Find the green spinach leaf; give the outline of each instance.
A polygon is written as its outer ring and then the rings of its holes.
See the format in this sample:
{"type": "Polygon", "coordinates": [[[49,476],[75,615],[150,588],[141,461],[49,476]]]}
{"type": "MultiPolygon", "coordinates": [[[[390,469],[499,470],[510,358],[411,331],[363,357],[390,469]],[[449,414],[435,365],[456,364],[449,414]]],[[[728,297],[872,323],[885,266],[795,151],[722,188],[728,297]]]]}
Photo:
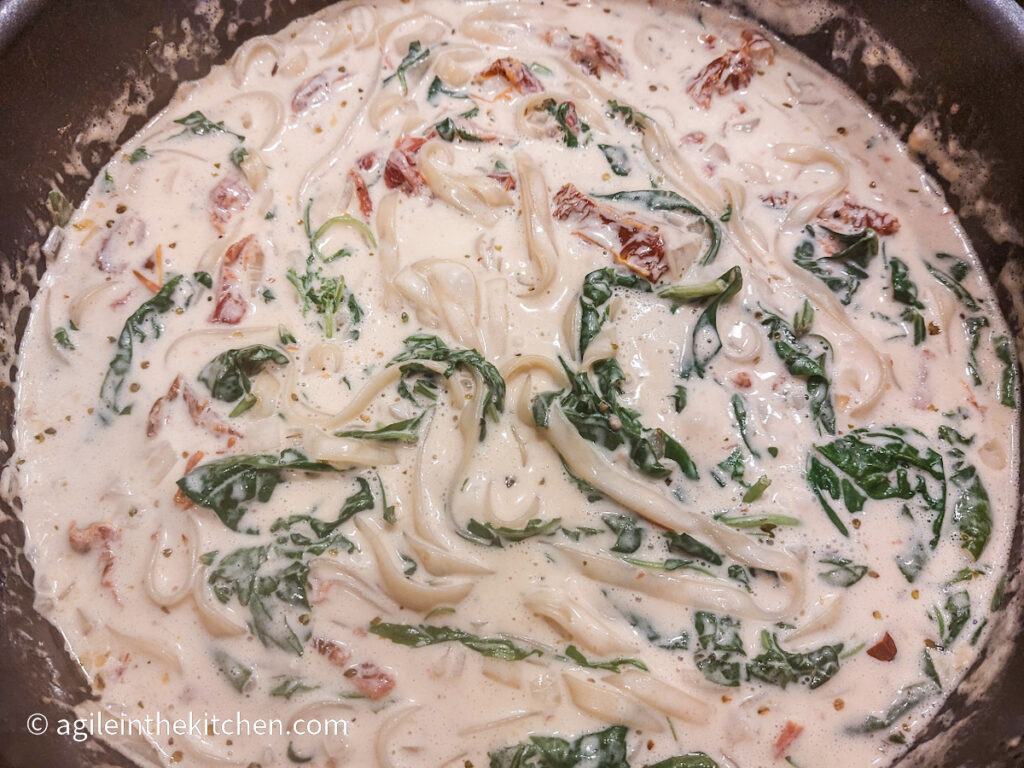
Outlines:
{"type": "Polygon", "coordinates": [[[527,650],[517,646],[507,639],[498,637],[481,637],[453,627],[428,625],[407,625],[379,622],[368,627],[370,632],[398,644],[416,648],[442,643],[457,642],[482,655],[492,658],[508,661],[518,661],[534,655],[541,656],[541,651],[534,649],[527,650]]]}
{"type": "Polygon", "coordinates": [[[806,685],[812,689],[820,687],[839,671],[840,665],[839,655],[844,644],[825,645],[804,653],[790,653],[779,647],[777,635],[762,629],[761,642],[764,652],[751,660],[746,667],[748,676],[784,688],[791,683],[806,685]]]}
{"type": "Polygon", "coordinates": [[[234,402],[251,391],[251,378],[259,373],[268,364],[287,365],[289,361],[287,356],[275,349],[264,345],[253,345],[247,347],[228,350],[218,355],[205,365],[198,375],[198,379],[208,387],[213,398],[226,402],[234,402]]]}

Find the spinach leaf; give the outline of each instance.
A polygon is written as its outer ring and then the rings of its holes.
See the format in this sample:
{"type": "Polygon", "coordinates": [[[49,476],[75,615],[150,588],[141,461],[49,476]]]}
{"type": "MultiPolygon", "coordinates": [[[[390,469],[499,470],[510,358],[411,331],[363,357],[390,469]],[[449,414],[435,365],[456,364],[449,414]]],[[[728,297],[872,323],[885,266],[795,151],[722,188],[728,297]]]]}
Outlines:
{"type": "MultiPolygon", "coordinates": [[[[641,472],[651,477],[664,478],[672,472],[660,462],[668,436],[661,438],[658,433],[647,428],[640,422],[638,412],[623,405],[618,401],[625,376],[614,357],[597,362],[593,367],[598,386],[597,390],[586,371],[574,372],[561,360],[571,387],[567,390],[539,394],[533,401],[533,413],[537,426],[544,428],[548,422],[548,410],[555,404],[583,438],[613,451],[623,444],[628,445],[630,460],[641,472]]],[[[673,440],[670,459],[677,461],[689,477],[696,467],[683,466],[688,458],[680,445],[673,440]]]]}
{"type": "Polygon", "coordinates": [[[580,323],[579,354],[581,361],[591,341],[597,336],[608,317],[608,308],[603,308],[612,296],[614,287],[630,288],[646,292],[651,291],[651,285],[647,280],[633,273],[620,273],[609,267],[592,271],[586,275],[581,289],[580,302],[581,314],[580,323]]]}
{"type": "Polygon", "coordinates": [[[748,676],[784,688],[791,683],[806,685],[812,689],[820,687],[839,671],[840,665],[839,655],[844,644],[825,645],[804,653],[790,653],[779,647],[777,635],[762,629],[761,642],[764,652],[750,661],[746,667],[748,676]]]}
{"type": "Polygon", "coordinates": [[[957,451],[950,453],[954,458],[950,480],[957,489],[957,494],[952,513],[952,520],[958,531],[962,547],[968,551],[977,562],[989,541],[992,528],[991,507],[988,494],[975,467],[963,461],[961,452],[957,451]]]}
{"type": "Polygon", "coordinates": [[[618,145],[602,144],[598,144],[599,149],[601,150],[613,173],[618,176],[627,176],[630,172],[630,164],[628,154],[624,148],[618,145]]]}
{"type": "Polygon", "coordinates": [[[289,699],[294,695],[314,690],[320,686],[308,685],[300,678],[286,678],[271,691],[271,696],[282,697],[289,699]]]}
{"type": "Polygon", "coordinates": [[[485,437],[485,418],[489,417],[496,422],[504,408],[504,401],[506,390],[505,383],[497,369],[476,350],[450,348],[437,336],[422,333],[409,336],[404,341],[405,349],[391,360],[388,365],[403,363],[400,367],[403,376],[413,373],[422,372],[433,373],[432,369],[425,369],[416,361],[430,361],[448,363],[443,375],[447,379],[459,368],[466,369],[480,377],[484,387],[483,400],[483,416],[480,426],[480,439],[485,437]]]}
{"type": "Polygon", "coordinates": [[[679,413],[685,409],[687,402],[687,390],[685,385],[677,385],[674,389],[671,398],[673,401],[675,413],[679,413]]]}
{"type": "Polygon", "coordinates": [[[374,430],[347,430],[333,433],[338,437],[409,443],[416,443],[418,439],[418,429],[427,412],[425,409],[416,417],[396,422],[382,426],[374,430]]]}
{"type": "Polygon", "coordinates": [[[708,228],[709,246],[698,263],[703,266],[712,263],[717,256],[721,243],[721,230],[717,221],[688,200],[670,190],[658,189],[645,190],[624,191],[606,195],[596,195],[596,197],[614,201],[622,201],[641,206],[652,212],[683,212],[701,218],[708,228]]]}
{"type": "Polygon", "coordinates": [[[1015,409],[1017,405],[1016,393],[1017,389],[1017,367],[1013,359],[1012,345],[1008,336],[1002,334],[993,340],[995,355],[1004,367],[1001,377],[997,385],[997,396],[1003,405],[1015,409]]]}
{"type": "Polygon", "coordinates": [[[759,499],[771,484],[771,480],[765,475],[761,475],[748,489],[742,498],[742,503],[751,503],[759,499]]]}
{"type": "Polygon", "coordinates": [[[840,587],[849,587],[861,580],[868,570],[868,566],[855,564],[850,559],[833,554],[819,560],[820,564],[835,566],[831,569],[818,573],[819,577],[829,585],[840,587]]]}
{"type": "Polygon", "coordinates": [[[214,660],[218,671],[223,674],[238,693],[243,693],[251,681],[255,671],[238,661],[221,649],[217,649],[213,653],[214,660]]]}
{"type": "Polygon", "coordinates": [[[152,156],[144,145],[134,150],[129,157],[129,163],[133,165],[151,158],[152,156]]]}
{"type": "Polygon", "coordinates": [[[793,329],[780,317],[762,308],[765,317],[761,322],[768,330],[768,335],[773,344],[774,350],[791,375],[805,379],[811,414],[818,427],[819,433],[835,434],[835,414],[830,395],[830,381],[825,364],[827,352],[831,351],[826,342],[819,337],[806,337],[815,339],[822,350],[815,356],[808,344],[798,339],[793,329]]]}
{"type": "Polygon", "coordinates": [[[562,133],[563,142],[570,148],[577,148],[590,140],[590,126],[581,120],[572,101],[557,102],[552,97],[543,101],[535,107],[535,110],[546,112],[554,118],[562,133]]]}
{"type": "Polygon", "coordinates": [[[738,687],[741,677],[741,666],[739,661],[733,661],[733,654],[745,655],[742,640],[739,634],[740,624],[739,620],[725,615],[721,616],[705,611],[696,611],[694,618],[694,625],[698,640],[698,648],[695,654],[696,666],[709,681],[728,687],[738,687]]]}
{"type": "Polygon", "coordinates": [[[778,514],[761,514],[729,516],[724,514],[714,515],[715,520],[729,526],[740,530],[758,528],[763,529],[784,526],[799,526],[802,522],[794,517],[778,514]]]}
{"type": "Polygon", "coordinates": [[[560,529],[561,518],[555,518],[550,520],[532,519],[522,528],[518,529],[504,526],[495,526],[488,522],[481,522],[474,519],[470,519],[465,529],[457,529],[457,533],[464,538],[474,543],[486,546],[502,548],[506,542],[519,542],[535,536],[551,536],[560,529]]]}
{"type": "Polygon", "coordinates": [[[288,531],[289,535],[285,538],[279,538],[278,543],[283,545],[287,542],[309,549],[317,550],[312,554],[320,554],[330,547],[344,547],[350,552],[355,549],[354,545],[345,538],[332,536],[337,529],[359,512],[370,510],[376,505],[368,481],[361,477],[356,477],[359,489],[345,500],[336,518],[330,521],[303,514],[293,515],[276,520],[271,527],[271,532],[288,531]],[[317,539],[312,539],[292,529],[302,523],[306,523],[317,539]]]}
{"type": "Polygon", "coordinates": [[[672,757],[654,764],[646,766],[646,768],[719,768],[719,764],[703,752],[692,752],[684,755],[672,757]]]}
{"type": "Polygon", "coordinates": [[[917,309],[925,309],[924,305],[919,299],[917,285],[909,278],[909,271],[906,263],[897,257],[890,257],[889,263],[891,287],[894,300],[917,309]]]}
{"type": "Polygon", "coordinates": [[[216,598],[226,604],[234,595],[242,606],[249,609],[251,617],[250,628],[265,646],[273,645],[301,656],[303,643],[292,627],[288,614],[290,607],[309,608],[306,587],[308,576],[308,564],[300,559],[289,562],[282,568],[272,571],[264,567],[282,562],[271,545],[238,549],[221,558],[207,580],[216,598]]]}
{"type": "Polygon", "coordinates": [[[469,142],[482,142],[481,138],[461,127],[455,122],[453,118],[449,117],[433,126],[439,137],[445,141],[451,143],[457,138],[469,142]]]}
{"type": "Polygon", "coordinates": [[[934,607],[930,615],[938,626],[940,645],[945,649],[949,649],[960,634],[971,617],[971,601],[969,592],[965,589],[948,595],[943,609],[938,606],[934,607]]]}
{"type": "Polygon", "coordinates": [[[928,680],[912,684],[898,690],[896,698],[881,717],[870,716],[861,724],[847,729],[849,733],[861,734],[870,733],[889,728],[907,713],[923,701],[939,692],[938,688],[932,680],[928,680]]]}
{"type": "Polygon", "coordinates": [[[669,551],[676,552],[692,556],[714,565],[722,565],[722,557],[709,547],[685,532],[677,532],[669,531],[664,534],[669,551]]]}
{"type": "MultiPolygon", "coordinates": [[[[71,342],[68,329],[63,327],[58,327],[53,334],[54,342],[61,347],[70,350],[74,350],[76,349],[75,345],[71,342]]],[[[74,330],[73,324],[71,322],[72,330],[74,330]]]]}
{"type": "Polygon", "coordinates": [[[430,52],[430,48],[423,48],[419,40],[415,40],[410,42],[407,52],[393,74],[384,79],[382,85],[386,85],[396,77],[401,85],[401,90],[403,94],[408,94],[408,88],[406,76],[408,71],[426,60],[429,56],[430,52]]]}
{"type": "MultiPolygon", "coordinates": [[[[878,253],[878,237],[874,230],[867,228],[857,233],[849,234],[840,233],[823,227],[843,248],[829,255],[816,259],[814,255],[815,249],[813,241],[804,241],[794,251],[794,263],[822,280],[838,297],[845,306],[850,303],[862,280],[867,279],[868,275],[866,269],[868,261],[878,253]],[[840,264],[838,270],[831,265],[840,264]]],[[[813,228],[807,227],[810,231],[813,237],[813,228]]]]}
{"type": "Polygon", "coordinates": [[[627,729],[624,725],[613,725],[601,731],[585,734],[571,742],[561,737],[530,735],[530,741],[518,745],[500,748],[489,752],[489,768],[628,768],[626,739],[627,729]]]}
{"type": "Polygon", "coordinates": [[[928,558],[928,550],[923,541],[918,540],[908,543],[896,558],[896,562],[899,569],[909,583],[913,583],[924,567],[928,558]]]}
{"type": "Polygon", "coordinates": [[[185,117],[175,120],[174,123],[184,126],[183,130],[178,135],[182,135],[186,133],[201,136],[219,133],[227,133],[236,137],[240,142],[244,141],[245,137],[235,132],[225,128],[223,121],[214,123],[210,120],[200,111],[194,111],[185,117]]]}
{"type": "Polygon", "coordinates": [[[246,347],[228,350],[218,355],[205,365],[198,375],[198,380],[207,385],[213,398],[227,402],[234,402],[251,391],[251,377],[255,376],[269,363],[280,365],[287,365],[289,360],[286,355],[270,347],[263,345],[254,345],[246,347]]]}
{"type": "Polygon", "coordinates": [[[239,523],[247,510],[244,504],[254,499],[264,503],[270,499],[276,486],[284,480],[283,471],[294,470],[313,472],[333,472],[337,470],[329,464],[309,461],[305,455],[294,449],[284,449],[279,456],[269,455],[243,455],[229,456],[202,464],[177,481],[178,488],[194,503],[212,509],[227,527],[237,531],[239,523]]]}
{"type": "Polygon", "coordinates": [[[810,331],[814,317],[814,310],[809,301],[805,298],[801,307],[794,315],[793,324],[793,329],[794,333],[797,337],[801,337],[810,331]]]}
{"type": "Polygon", "coordinates": [[[620,559],[629,564],[638,567],[665,571],[670,572],[676,570],[683,569],[697,572],[710,577],[714,577],[717,575],[705,567],[695,564],[693,560],[677,558],[671,558],[661,561],[653,561],[632,557],[625,556],[620,559]]]}
{"type": "Polygon", "coordinates": [[[915,346],[921,344],[927,338],[927,329],[923,315],[919,312],[907,306],[900,314],[900,319],[910,324],[913,332],[913,343],[915,346]]]}
{"type": "Polygon", "coordinates": [[[990,323],[987,317],[979,315],[968,317],[964,320],[965,333],[968,343],[968,351],[967,370],[976,386],[980,386],[982,381],[977,362],[976,355],[981,339],[981,328],[989,327],[990,323]]]}
{"type": "Polygon", "coordinates": [[[604,670],[616,673],[620,673],[620,666],[632,666],[643,671],[649,671],[647,666],[642,662],[636,659],[623,658],[619,658],[603,662],[590,661],[573,645],[569,645],[566,649],[566,657],[578,665],[587,668],[604,670]]]}
{"type": "MultiPolygon", "coordinates": [[[[347,289],[344,277],[340,276],[329,277],[325,275],[321,266],[316,266],[311,255],[307,260],[306,271],[300,275],[293,269],[287,270],[286,277],[296,290],[301,300],[301,309],[304,317],[311,308],[321,317],[321,326],[326,338],[333,338],[336,325],[336,315],[345,305],[346,296],[349,297],[349,306],[353,328],[357,325],[355,315],[362,312],[352,313],[354,297],[347,289]]],[[[354,335],[358,336],[358,331],[353,330],[354,335]]]]}
{"type": "Polygon", "coordinates": [[[630,554],[636,551],[642,543],[643,530],[633,516],[609,513],[602,516],[602,520],[609,529],[617,535],[616,543],[609,549],[614,552],[630,554]]]}
{"type": "Polygon", "coordinates": [[[655,431],[664,445],[664,457],[676,463],[684,475],[689,479],[695,481],[699,480],[699,473],[695,464],[683,446],[666,432],[659,428],[655,431]]]}
{"type": "Polygon", "coordinates": [[[850,514],[860,512],[867,497],[876,500],[896,499],[916,499],[920,510],[934,515],[932,549],[938,544],[946,506],[946,480],[942,456],[929,447],[916,448],[910,441],[913,436],[922,437],[917,431],[893,427],[885,427],[878,431],[859,428],[825,445],[815,445],[814,449],[843,474],[842,478],[830,467],[820,462],[813,454],[809,455],[807,475],[808,481],[829,517],[845,536],[849,534],[825,498],[825,491],[835,501],[841,497],[850,514]]]}
{"type": "Polygon", "coordinates": [[[751,446],[747,426],[748,413],[747,412],[745,399],[739,393],[733,393],[731,400],[731,406],[742,439],[747,448],[755,458],[760,458],[761,454],[751,446]]]}
{"type": "Polygon", "coordinates": [[[140,305],[138,309],[126,320],[117,340],[117,349],[110,363],[100,390],[101,400],[114,415],[124,415],[130,413],[131,406],[121,406],[120,396],[131,367],[135,341],[143,342],[150,336],[158,339],[163,329],[157,318],[178,307],[187,308],[195,294],[196,288],[182,275],[170,275],[158,292],[140,305]]]}
{"type": "Polygon", "coordinates": [[[685,379],[695,372],[702,379],[709,364],[722,348],[722,344],[717,325],[718,319],[718,311],[722,304],[737,294],[742,286],[742,274],[739,267],[733,267],[717,279],[716,283],[724,283],[724,287],[707,305],[698,317],[692,332],[690,345],[684,356],[681,368],[681,375],[685,379]]]}
{"type": "Polygon", "coordinates": [[[437,96],[444,95],[457,99],[469,99],[470,95],[466,91],[454,89],[448,86],[441,80],[439,76],[435,76],[429,86],[427,93],[427,100],[430,105],[437,106],[437,96]]]}
{"type": "Polygon", "coordinates": [[[634,127],[642,132],[647,128],[647,121],[650,117],[628,105],[620,103],[614,100],[609,100],[608,102],[610,117],[621,116],[627,126],[634,127]]]}
{"type": "Polygon", "coordinates": [[[453,627],[420,624],[415,626],[380,622],[370,624],[369,632],[398,644],[416,648],[442,643],[457,642],[482,655],[506,661],[519,661],[533,655],[542,656],[541,651],[534,649],[526,650],[515,645],[509,640],[498,637],[481,637],[453,627]]]}
{"type": "MultiPolygon", "coordinates": [[[[943,272],[927,261],[923,262],[926,268],[935,279],[954,294],[964,305],[967,309],[973,312],[980,312],[981,308],[970,292],[961,284],[961,280],[966,276],[969,266],[965,261],[957,259],[950,273],[943,272]]],[[[936,254],[940,257],[952,258],[945,254],[936,254]]]]}

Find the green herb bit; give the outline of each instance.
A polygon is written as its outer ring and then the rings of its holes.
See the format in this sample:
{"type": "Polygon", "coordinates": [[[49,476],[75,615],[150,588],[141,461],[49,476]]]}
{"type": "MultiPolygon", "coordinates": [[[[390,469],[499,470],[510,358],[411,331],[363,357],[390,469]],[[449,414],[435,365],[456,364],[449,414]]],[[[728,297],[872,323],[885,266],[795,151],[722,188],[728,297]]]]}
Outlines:
{"type": "Polygon", "coordinates": [[[184,126],[184,128],[177,136],[183,135],[189,133],[199,136],[220,133],[227,133],[236,137],[240,142],[244,141],[245,137],[225,127],[223,122],[213,122],[206,117],[201,111],[194,111],[185,117],[175,120],[174,123],[184,126]]]}
{"type": "Polygon", "coordinates": [[[709,547],[687,533],[669,531],[664,534],[669,551],[676,552],[692,556],[714,565],[722,565],[722,557],[709,547]]]}
{"type": "Polygon", "coordinates": [[[233,402],[251,393],[251,378],[260,373],[269,364],[286,365],[290,362],[287,356],[275,349],[264,345],[252,345],[247,347],[228,350],[218,355],[205,365],[198,375],[198,380],[208,387],[213,398],[225,402],[233,402]]]}
{"type": "Polygon", "coordinates": [[[623,147],[617,145],[603,144],[598,144],[598,147],[604,155],[607,162],[613,173],[618,176],[628,176],[631,171],[628,153],[623,147]]]}
{"type": "Polygon", "coordinates": [[[59,191],[54,189],[49,192],[47,198],[47,205],[56,226],[63,227],[68,223],[73,213],[73,207],[68,199],[59,191]]]}
{"type": "Polygon", "coordinates": [[[801,521],[795,517],[779,514],[769,514],[762,514],[727,516],[729,515],[716,515],[714,519],[723,524],[736,529],[741,530],[760,528],[767,526],[778,527],[795,527],[801,525],[801,521]]]}
{"type": "Polygon", "coordinates": [[[868,566],[855,564],[850,559],[836,555],[829,555],[817,561],[821,564],[835,566],[830,569],[819,573],[819,578],[831,586],[844,587],[849,587],[861,580],[868,570],[868,566]]]}
{"type": "Polygon", "coordinates": [[[609,513],[602,516],[602,521],[617,536],[615,544],[611,547],[611,551],[621,553],[630,554],[636,551],[641,545],[643,534],[643,530],[633,516],[609,513]]]}
{"type": "Polygon", "coordinates": [[[392,423],[373,430],[346,430],[333,433],[339,437],[374,440],[388,442],[401,442],[409,444],[418,442],[418,430],[427,412],[425,409],[416,417],[392,423]]]}
{"type": "Polygon", "coordinates": [[[275,688],[271,690],[271,695],[277,697],[282,697],[288,699],[295,695],[315,690],[320,687],[316,685],[308,685],[300,678],[284,678],[275,688]]]}
{"type": "Polygon", "coordinates": [[[639,111],[628,105],[620,103],[614,100],[608,100],[609,111],[609,115],[613,117],[620,116],[627,126],[635,128],[642,133],[648,126],[649,116],[639,111]]]}
{"type": "Polygon", "coordinates": [[[469,142],[482,142],[481,138],[462,127],[457,123],[455,119],[449,117],[435,124],[434,127],[439,137],[445,141],[451,143],[457,138],[469,142]]]}
{"type": "Polygon", "coordinates": [[[457,99],[469,99],[470,95],[466,91],[454,89],[448,86],[441,80],[439,76],[435,76],[428,87],[427,98],[428,103],[433,106],[437,106],[439,96],[442,95],[457,99]]]}
{"type": "Polygon", "coordinates": [[[289,346],[294,346],[298,344],[296,337],[289,331],[287,327],[282,324],[279,324],[278,329],[279,340],[281,345],[286,347],[289,346]]]}
{"type": "Polygon", "coordinates": [[[685,385],[676,385],[671,396],[673,403],[675,412],[678,413],[682,412],[685,408],[687,403],[687,390],[685,385]]]}
{"type": "Polygon", "coordinates": [[[808,333],[813,323],[814,315],[814,311],[813,307],[807,299],[804,299],[801,309],[795,313],[793,321],[793,331],[796,336],[800,337],[808,333]]]}
{"type": "Polygon", "coordinates": [[[761,475],[755,482],[746,492],[742,498],[743,503],[751,503],[759,499],[767,488],[771,485],[771,480],[765,475],[761,475]]]}
{"type": "Polygon", "coordinates": [[[229,159],[235,166],[240,168],[249,155],[248,151],[243,145],[239,145],[232,149],[229,155],[229,159]]]}
{"type": "Polygon", "coordinates": [[[626,658],[618,658],[604,662],[592,661],[587,660],[583,653],[578,650],[574,645],[569,645],[566,649],[564,658],[572,661],[578,665],[587,668],[604,670],[616,673],[620,673],[620,666],[631,666],[644,671],[649,671],[647,666],[641,660],[626,658]]]}
{"type": "Polygon", "coordinates": [[[1017,380],[1018,370],[1013,358],[1012,345],[1009,336],[1001,335],[993,339],[994,350],[997,358],[1004,366],[1002,374],[997,386],[997,395],[1001,403],[1010,408],[1017,408],[1017,394],[1018,384],[1017,380]]]}
{"type": "Polygon", "coordinates": [[[76,348],[69,338],[69,332],[67,328],[59,327],[54,332],[53,337],[56,344],[65,349],[71,350],[75,350],[76,348]]]}
{"type": "Polygon", "coordinates": [[[407,53],[398,66],[396,72],[384,79],[382,84],[386,86],[391,81],[397,78],[400,84],[403,95],[408,93],[408,87],[406,77],[408,71],[413,68],[426,61],[430,54],[430,49],[422,47],[420,41],[416,40],[410,42],[407,53]]]}
{"type": "Polygon", "coordinates": [[[379,622],[370,625],[369,632],[398,644],[416,648],[442,643],[457,642],[482,655],[506,661],[519,661],[534,655],[541,656],[541,651],[534,649],[528,650],[517,646],[509,640],[499,637],[481,637],[457,628],[446,626],[435,626],[422,624],[418,626],[379,622]]]}
{"type": "Polygon", "coordinates": [[[251,681],[254,673],[253,669],[241,663],[222,650],[214,650],[214,658],[218,671],[223,674],[238,693],[243,693],[251,681]]]}
{"type": "Polygon", "coordinates": [[[151,158],[152,156],[144,145],[134,150],[129,157],[129,162],[133,165],[151,158]]]}

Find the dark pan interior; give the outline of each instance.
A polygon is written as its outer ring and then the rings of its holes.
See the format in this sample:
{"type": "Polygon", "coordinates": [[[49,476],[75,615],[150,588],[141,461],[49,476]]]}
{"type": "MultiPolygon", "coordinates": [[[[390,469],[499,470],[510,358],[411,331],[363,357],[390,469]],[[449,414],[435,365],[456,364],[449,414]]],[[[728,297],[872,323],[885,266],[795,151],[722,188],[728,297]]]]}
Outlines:
{"type": "MultiPolygon", "coordinates": [[[[178,81],[200,77],[251,36],[276,31],[295,18],[327,5],[323,0],[224,0],[220,17],[198,14],[194,0],[0,0],[0,278],[4,286],[0,315],[0,466],[10,461],[17,346],[27,320],[27,304],[46,265],[38,246],[50,227],[45,194],[57,187],[76,205],[82,199],[91,177],[115,151],[115,142],[80,140],[81,129],[119,98],[139,108],[125,122],[118,140],[126,139],[169,99],[178,81]],[[80,155],[82,168],[70,173],[63,160],[80,155]]],[[[931,114],[940,136],[952,138],[975,159],[963,170],[986,177],[973,191],[998,204],[1007,220],[1024,232],[1024,98],[1024,10],[1012,0],[846,0],[843,9],[804,34],[782,34],[785,39],[851,85],[904,139],[923,115],[931,114]],[[867,66],[862,55],[872,36],[898,49],[917,71],[908,87],[888,65],[867,66]]],[[[31,569],[20,552],[24,533],[12,514],[20,505],[0,485],[0,768],[75,768],[88,765],[132,766],[125,759],[93,740],[78,742],[67,736],[30,737],[25,726],[29,713],[42,712],[52,721],[67,716],[67,706],[89,695],[81,675],[65,653],[61,636],[32,609],[31,569]]],[[[967,680],[976,684],[961,687],[901,765],[1010,768],[1024,765],[1024,637],[1019,586],[1022,545],[1019,525],[1013,543],[1006,606],[1001,610],[989,646],[967,680]]],[[[994,240],[980,215],[975,193],[960,197],[940,178],[980,255],[1020,347],[1022,339],[1019,296],[1024,262],[1024,248],[994,240]]],[[[791,0],[746,0],[747,13],[770,20],[782,5],[798,15],[807,12],[791,0]]]]}

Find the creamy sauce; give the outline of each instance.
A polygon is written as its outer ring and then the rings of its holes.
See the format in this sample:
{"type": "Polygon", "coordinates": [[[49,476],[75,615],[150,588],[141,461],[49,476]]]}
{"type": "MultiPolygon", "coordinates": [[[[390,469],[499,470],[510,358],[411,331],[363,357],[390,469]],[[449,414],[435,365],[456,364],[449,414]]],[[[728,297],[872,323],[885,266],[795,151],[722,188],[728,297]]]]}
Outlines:
{"type": "Polygon", "coordinates": [[[643,766],[697,751],[689,765],[883,765],[897,757],[976,657],[1006,560],[1015,500],[1017,391],[1004,324],[953,212],[895,138],[839,84],[749,22],[706,10],[695,16],[658,5],[342,4],[242,47],[229,63],[187,86],[109,165],[66,227],[64,244],[39,293],[25,343],[18,402],[19,481],[40,609],[60,628],[98,696],[82,712],[115,717],[344,718],[344,736],[151,735],[113,740],[140,762],[189,765],[512,766],[514,745],[605,731],[600,764],[643,766]]]}

